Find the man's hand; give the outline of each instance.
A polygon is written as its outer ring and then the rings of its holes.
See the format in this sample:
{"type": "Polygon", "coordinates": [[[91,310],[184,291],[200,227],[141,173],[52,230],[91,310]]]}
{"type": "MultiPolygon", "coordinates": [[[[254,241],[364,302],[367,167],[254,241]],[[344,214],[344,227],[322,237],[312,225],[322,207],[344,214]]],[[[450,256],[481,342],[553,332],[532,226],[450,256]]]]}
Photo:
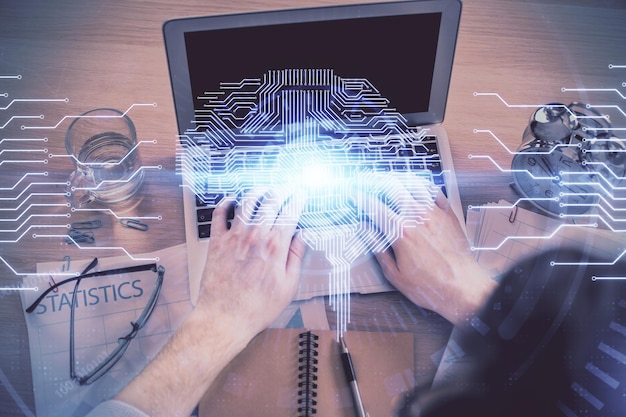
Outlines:
{"type": "Polygon", "coordinates": [[[476,262],[463,229],[444,196],[440,192],[424,224],[416,224],[409,213],[419,212],[418,204],[424,204],[423,197],[419,200],[397,181],[391,188],[389,195],[393,195],[393,209],[372,195],[366,197],[363,209],[379,231],[389,239],[391,247],[375,254],[385,276],[395,287],[416,304],[435,311],[456,325],[463,324],[481,308],[496,287],[495,283],[476,262]]]}
{"type": "Polygon", "coordinates": [[[306,244],[298,237],[293,237],[299,217],[304,205],[304,197],[279,192],[265,193],[252,191],[236,204],[234,198],[224,199],[214,211],[211,238],[197,308],[214,310],[219,308],[219,314],[236,318],[239,323],[237,330],[252,337],[271,324],[293,299],[297,290],[301,264],[306,244]],[[227,222],[227,211],[236,205],[235,216],[229,228],[227,222]]]}
{"type": "Polygon", "coordinates": [[[212,231],[200,294],[195,308],[160,354],[125,388],[115,398],[131,405],[154,417],[187,417],[221,371],[247,344],[259,332],[271,324],[291,301],[297,289],[301,262],[305,248],[303,241],[293,236],[304,204],[304,198],[284,192],[264,193],[252,192],[244,197],[237,206],[235,218],[229,229],[227,221],[227,212],[236,200],[227,198],[214,211],[212,231]]]}

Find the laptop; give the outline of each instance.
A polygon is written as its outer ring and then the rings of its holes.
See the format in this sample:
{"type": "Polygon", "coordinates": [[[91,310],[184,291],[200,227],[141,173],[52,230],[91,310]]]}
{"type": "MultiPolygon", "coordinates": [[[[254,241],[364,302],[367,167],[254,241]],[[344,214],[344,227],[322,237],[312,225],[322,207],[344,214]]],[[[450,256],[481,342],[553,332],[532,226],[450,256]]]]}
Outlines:
{"type": "Polygon", "coordinates": [[[346,192],[344,177],[358,180],[369,175],[425,178],[444,190],[458,218],[463,216],[447,135],[442,127],[461,10],[459,0],[421,0],[309,8],[185,18],[167,21],[163,28],[180,141],[178,158],[182,179],[191,297],[196,300],[210,236],[212,210],[226,194],[241,194],[255,186],[272,186],[285,181],[300,181],[312,190],[299,225],[308,247],[303,264],[301,282],[296,299],[303,300],[317,296],[342,293],[370,293],[394,290],[383,276],[368,243],[359,239],[359,216],[346,192]],[[348,284],[338,289],[334,278],[348,275],[348,284]]]}

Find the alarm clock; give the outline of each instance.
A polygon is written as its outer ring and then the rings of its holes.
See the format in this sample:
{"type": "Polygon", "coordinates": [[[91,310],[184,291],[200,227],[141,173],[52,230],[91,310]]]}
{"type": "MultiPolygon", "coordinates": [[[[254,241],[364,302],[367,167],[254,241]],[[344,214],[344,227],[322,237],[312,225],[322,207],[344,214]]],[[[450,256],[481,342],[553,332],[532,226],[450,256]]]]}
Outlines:
{"type": "Polygon", "coordinates": [[[587,116],[591,113],[589,106],[573,103],[568,106],[558,103],[551,103],[536,110],[532,115],[523,135],[523,141],[513,156],[512,163],[513,184],[520,194],[539,210],[549,215],[562,217],[566,215],[581,215],[586,213],[597,204],[599,198],[596,187],[598,180],[597,172],[593,168],[593,164],[588,164],[584,157],[583,144],[589,141],[592,130],[587,128],[581,121],[596,120],[587,116]]]}

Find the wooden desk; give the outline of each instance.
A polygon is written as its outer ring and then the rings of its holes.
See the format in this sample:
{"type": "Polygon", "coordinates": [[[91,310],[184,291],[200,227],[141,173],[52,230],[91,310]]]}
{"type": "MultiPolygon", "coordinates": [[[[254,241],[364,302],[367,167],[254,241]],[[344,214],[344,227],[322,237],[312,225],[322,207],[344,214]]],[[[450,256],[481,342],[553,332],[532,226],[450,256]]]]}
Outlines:
{"type": "MultiPolygon", "coordinates": [[[[0,187],[6,192],[25,172],[49,172],[46,181],[60,184],[39,186],[33,192],[63,192],[63,184],[72,168],[69,160],[58,156],[64,154],[63,137],[68,124],[62,117],[100,106],[124,109],[139,103],[158,105],[133,108],[129,114],[137,126],[139,138],[158,142],[141,149],[144,163],[163,166],[147,178],[140,213],[164,215],[162,221],[151,222],[149,235],[136,235],[121,227],[111,215],[103,215],[111,232],[98,237],[98,246],[119,245],[138,253],[153,250],[184,242],[181,194],[175,172],[176,126],[161,30],[162,22],[175,17],[295,7],[292,0],[201,1],[191,0],[180,2],[157,0],[134,2],[115,0],[104,2],[69,0],[14,0],[0,5],[0,75],[21,75],[21,79],[0,79],[0,106],[8,106],[13,98],[70,99],[67,103],[16,102],[0,112],[1,139],[24,137],[19,127],[26,122],[9,119],[9,115],[45,115],[45,119],[27,121],[40,126],[60,126],[33,132],[33,139],[47,138],[44,153],[40,142],[26,145],[40,152],[16,155],[23,145],[4,140],[1,145],[0,161],[20,159],[40,162],[0,163],[0,187]]],[[[609,64],[626,65],[623,47],[626,37],[626,5],[620,0],[589,1],[579,0],[465,0],[445,123],[449,134],[463,205],[478,205],[503,198],[517,199],[509,185],[510,152],[516,149],[533,106],[551,102],[579,101],[623,106],[623,99],[615,92],[561,92],[561,88],[599,88],[623,90],[626,69],[609,69],[609,64]],[[497,92],[503,101],[494,96],[474,96],[474,92],[497,92]],[[474,130],[490,130],[495,136],[474,130]]],[[[418,382],[428,382],[436,368],[430,356],[444,345],[450,326],[436,315],[414,307],[397,294],[353,297],[353,328],[401,330],[411,329],[416,331],[418,382]]],[[[28,344],[21,304],[15,292],[0,292],[0,408],[5,416],[31,415],[28,410],[34,410],[28,344]]],[[[19,281],[19,274],[34,271],[36,262],[62,259],[65,254],[81,257],[80,251],[57,238],[32,238],[33,231],[20,228],[16,233],[0,233],[0,286],[12,286],[19,281]]],[[[327,5],[353,2],[333,0],[303,0],[297,6],[327,5]]],[[[67,213],[67,208],[45,209],[33,207],[30,214],[67,213]]],[[[616,111],[613,122],[626,126],[626,117],[616,111]]],[[[16,208],[16,202],[1,200],[2,208],[16,208]]],[[[1,214],[3,219],[19,216],[18,210],[1,214]]],[[[33,224],[47,224],[45,217],[36,217],[33,224]]],[[[73,213],[71,221],[83,219],[83,213],[73,213]]]]}

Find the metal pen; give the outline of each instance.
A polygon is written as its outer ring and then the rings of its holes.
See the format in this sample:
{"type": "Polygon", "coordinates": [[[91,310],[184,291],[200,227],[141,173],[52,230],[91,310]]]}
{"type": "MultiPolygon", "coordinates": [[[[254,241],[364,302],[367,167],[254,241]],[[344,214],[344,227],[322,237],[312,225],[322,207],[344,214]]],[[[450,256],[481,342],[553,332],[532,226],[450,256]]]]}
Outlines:
{"type": "Polygon", "coordinates": [[[340,336],[341,352],[342,350],[341,357],[343,366],[346,377],[350,386],[358,417],[367,417],[367,414],[365,412],[362,401],[351,357],[343,336],[340,336]]]}

